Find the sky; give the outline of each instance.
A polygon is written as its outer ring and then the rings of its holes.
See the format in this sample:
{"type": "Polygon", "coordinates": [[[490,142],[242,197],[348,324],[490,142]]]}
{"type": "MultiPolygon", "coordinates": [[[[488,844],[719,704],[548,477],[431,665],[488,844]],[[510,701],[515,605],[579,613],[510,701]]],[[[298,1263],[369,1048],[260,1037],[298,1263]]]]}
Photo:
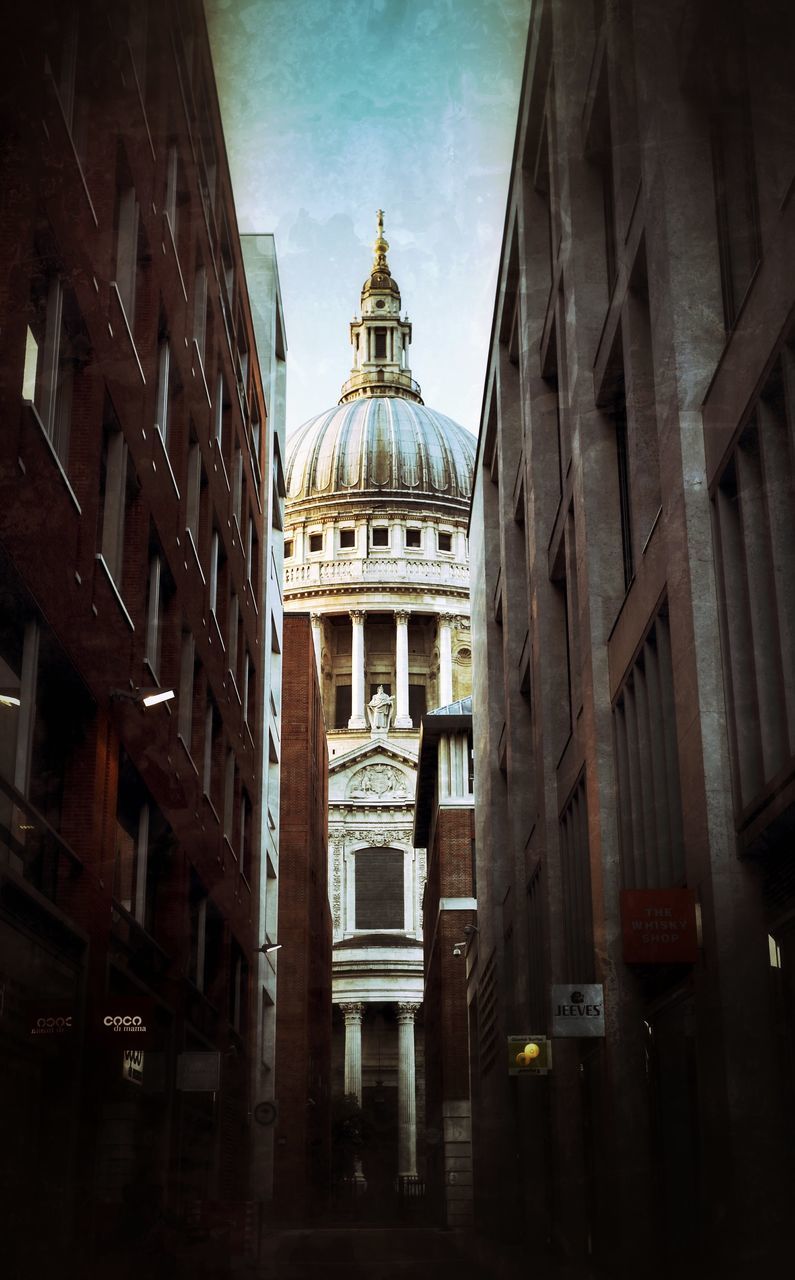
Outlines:
{"type": "Polygon", "coordinates": [[[426,403],[477,433],[531,0],[205,0],[240,232],[275,233],[287,342],[287,435],[307,419],[335,404],[353,363],[347,326],[359,307],[361,288],[371,268],[377,209],[384,209],[389,263],[414,329],[410,363],[426,403]]]}

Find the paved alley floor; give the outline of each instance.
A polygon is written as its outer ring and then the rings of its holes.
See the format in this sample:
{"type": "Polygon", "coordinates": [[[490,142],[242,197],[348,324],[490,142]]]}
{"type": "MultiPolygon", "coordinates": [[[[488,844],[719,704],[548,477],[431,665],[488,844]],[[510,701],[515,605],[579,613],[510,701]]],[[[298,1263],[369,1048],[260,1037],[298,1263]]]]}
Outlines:
{"type": "Polygon", "coordinates": [[[481,1271],[477,1274],[467,1265],[450,1234],[435,1228],[335,1228],[276,1232],[263,1241],[262,1265],[259,1274],[262,1280],[337,1280],[431,1280],[459,1280],[465,1270],[469,1280],[494,1280],[493,1274],[481,1271]]]}

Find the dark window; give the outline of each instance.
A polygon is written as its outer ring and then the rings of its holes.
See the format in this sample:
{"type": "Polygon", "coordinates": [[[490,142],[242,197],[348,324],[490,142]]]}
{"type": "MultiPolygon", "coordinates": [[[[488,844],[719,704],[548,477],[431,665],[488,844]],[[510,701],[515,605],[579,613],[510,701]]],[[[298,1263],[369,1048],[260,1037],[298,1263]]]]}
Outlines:
{"type": "Polygon", "coordinates": [[[440,551],[449,552],[452,550],[452,534],[440,531],[438,534],[438,548],[440,551]]]}
{"type": "Polygon", "coordinates": [[[385,526],[372,528],[371,537],[372,546],[377,547],[385,547],[389,546],[389,529],[385,526]]]}
{"type": "Polygon", "coordinates": [[[340,532],[340,549],[351,549],[355,547],[355,529],[342,529],[340,532]]]}
{"type": "Polygon", "coordinates": [[[285,558],[291,558],[293,555],[293,539],[289,539],[285,540],[284,547],[284,554],[285,558]]]}
{"type": "Polygon", "coordinates": [[[405,545],[409,548],[420,548],[421,544],[421,529],[408,528],[405,532],[405,545]]]}
{"type": "Polygon", "coordinates": [[[310,534],[309,539],[309,548],[310,552],[321,552],[323,548],[323,538],[322,534],[317,533],[315,534],[310,534]]]}
{"type": "Polygon", "coordinates": [[[356,853],[355,876],[355,928],[360,929],[404,929],[404,858],[400,850],[367,848],[356,853]]]}
{"type": "Polygon", "coordinates": [[[335,706],[334,727],[338,729],[347,728],[349,720],[351,716],[352,700],[352,694],[351,685],[341,684],[337,684],[335,692],[335,706]]]}
{"type": "Polygon", "coordinates": [[[409,715],[414,726],[418,726],[422,717],[426,713],[427,707],[427,698],[425,685],[409,684],[409,715]]]}
{"type": "Polygon", "coordinates": [[[383,329],[377,329],[375,332],[375,356],[376,360],[381,359],[386,359],[386,331],[383,329]]]}

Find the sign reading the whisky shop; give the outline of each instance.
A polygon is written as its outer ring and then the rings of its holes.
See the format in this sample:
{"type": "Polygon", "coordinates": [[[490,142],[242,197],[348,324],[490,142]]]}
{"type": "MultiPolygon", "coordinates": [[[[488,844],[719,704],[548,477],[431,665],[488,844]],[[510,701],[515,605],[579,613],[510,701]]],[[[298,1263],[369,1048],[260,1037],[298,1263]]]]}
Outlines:
{"type": "Polygon", "coordinates": [[[694,963],[698,958],[698,946],[695,892],[687,889],[622,890],[621,897],[621,912],[623,943],[624,962],[637,964],[694,963]]]}
{"type": "Polygon", "coordinates": [[[552,1035],[558,1037],[605,1037],[605,1030],[603,988],[601,984],[552,985],[552,1035]]]}

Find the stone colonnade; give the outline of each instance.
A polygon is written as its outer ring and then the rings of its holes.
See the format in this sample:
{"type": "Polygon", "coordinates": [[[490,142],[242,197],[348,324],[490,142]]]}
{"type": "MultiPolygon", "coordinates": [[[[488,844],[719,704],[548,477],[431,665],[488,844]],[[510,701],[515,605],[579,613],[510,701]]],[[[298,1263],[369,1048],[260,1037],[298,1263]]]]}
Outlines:
{"type": "MultiPolygon", "coordinates": [[[[416,1015],[420,1007],[419,1003],[399,1002],[397,1006],[398,1034],[398,1176],[417,1177],[416,1109],[416,1077],[414,1027],[416,1015]]],[[[344,1090],[346,1095],[353,1095],[361,1107],[362,1099],[362,1064],[361,1041],[364,1003],[359,1001],[340,1003],[345,1022],[344,1090]]]]}
{"type": "MultiPolygon", "coordinates": [[[[349,729],[367,729],[366,706],[366,678],[364,632],[366,614],[364,610],[351,610],[349,614],[352,625],[351,670],[351,714],[348,724],[349,729]]],[[[415,728],[409,714],[409,684],[408,625],[410,614],[409,609],[396,609],[394,613],[395,625],[396,689],[394,729],[415,728]]],[[[453,701],[452,668],[452,627],[457,615],[445,612],[437,614],[437,639],[439,651],[439,677],[438,706],[447,706],[453,701]]],[[[314,611],[311,615],[312,630],[317,667],[320,673],[323,614],[314,611]]]]}

